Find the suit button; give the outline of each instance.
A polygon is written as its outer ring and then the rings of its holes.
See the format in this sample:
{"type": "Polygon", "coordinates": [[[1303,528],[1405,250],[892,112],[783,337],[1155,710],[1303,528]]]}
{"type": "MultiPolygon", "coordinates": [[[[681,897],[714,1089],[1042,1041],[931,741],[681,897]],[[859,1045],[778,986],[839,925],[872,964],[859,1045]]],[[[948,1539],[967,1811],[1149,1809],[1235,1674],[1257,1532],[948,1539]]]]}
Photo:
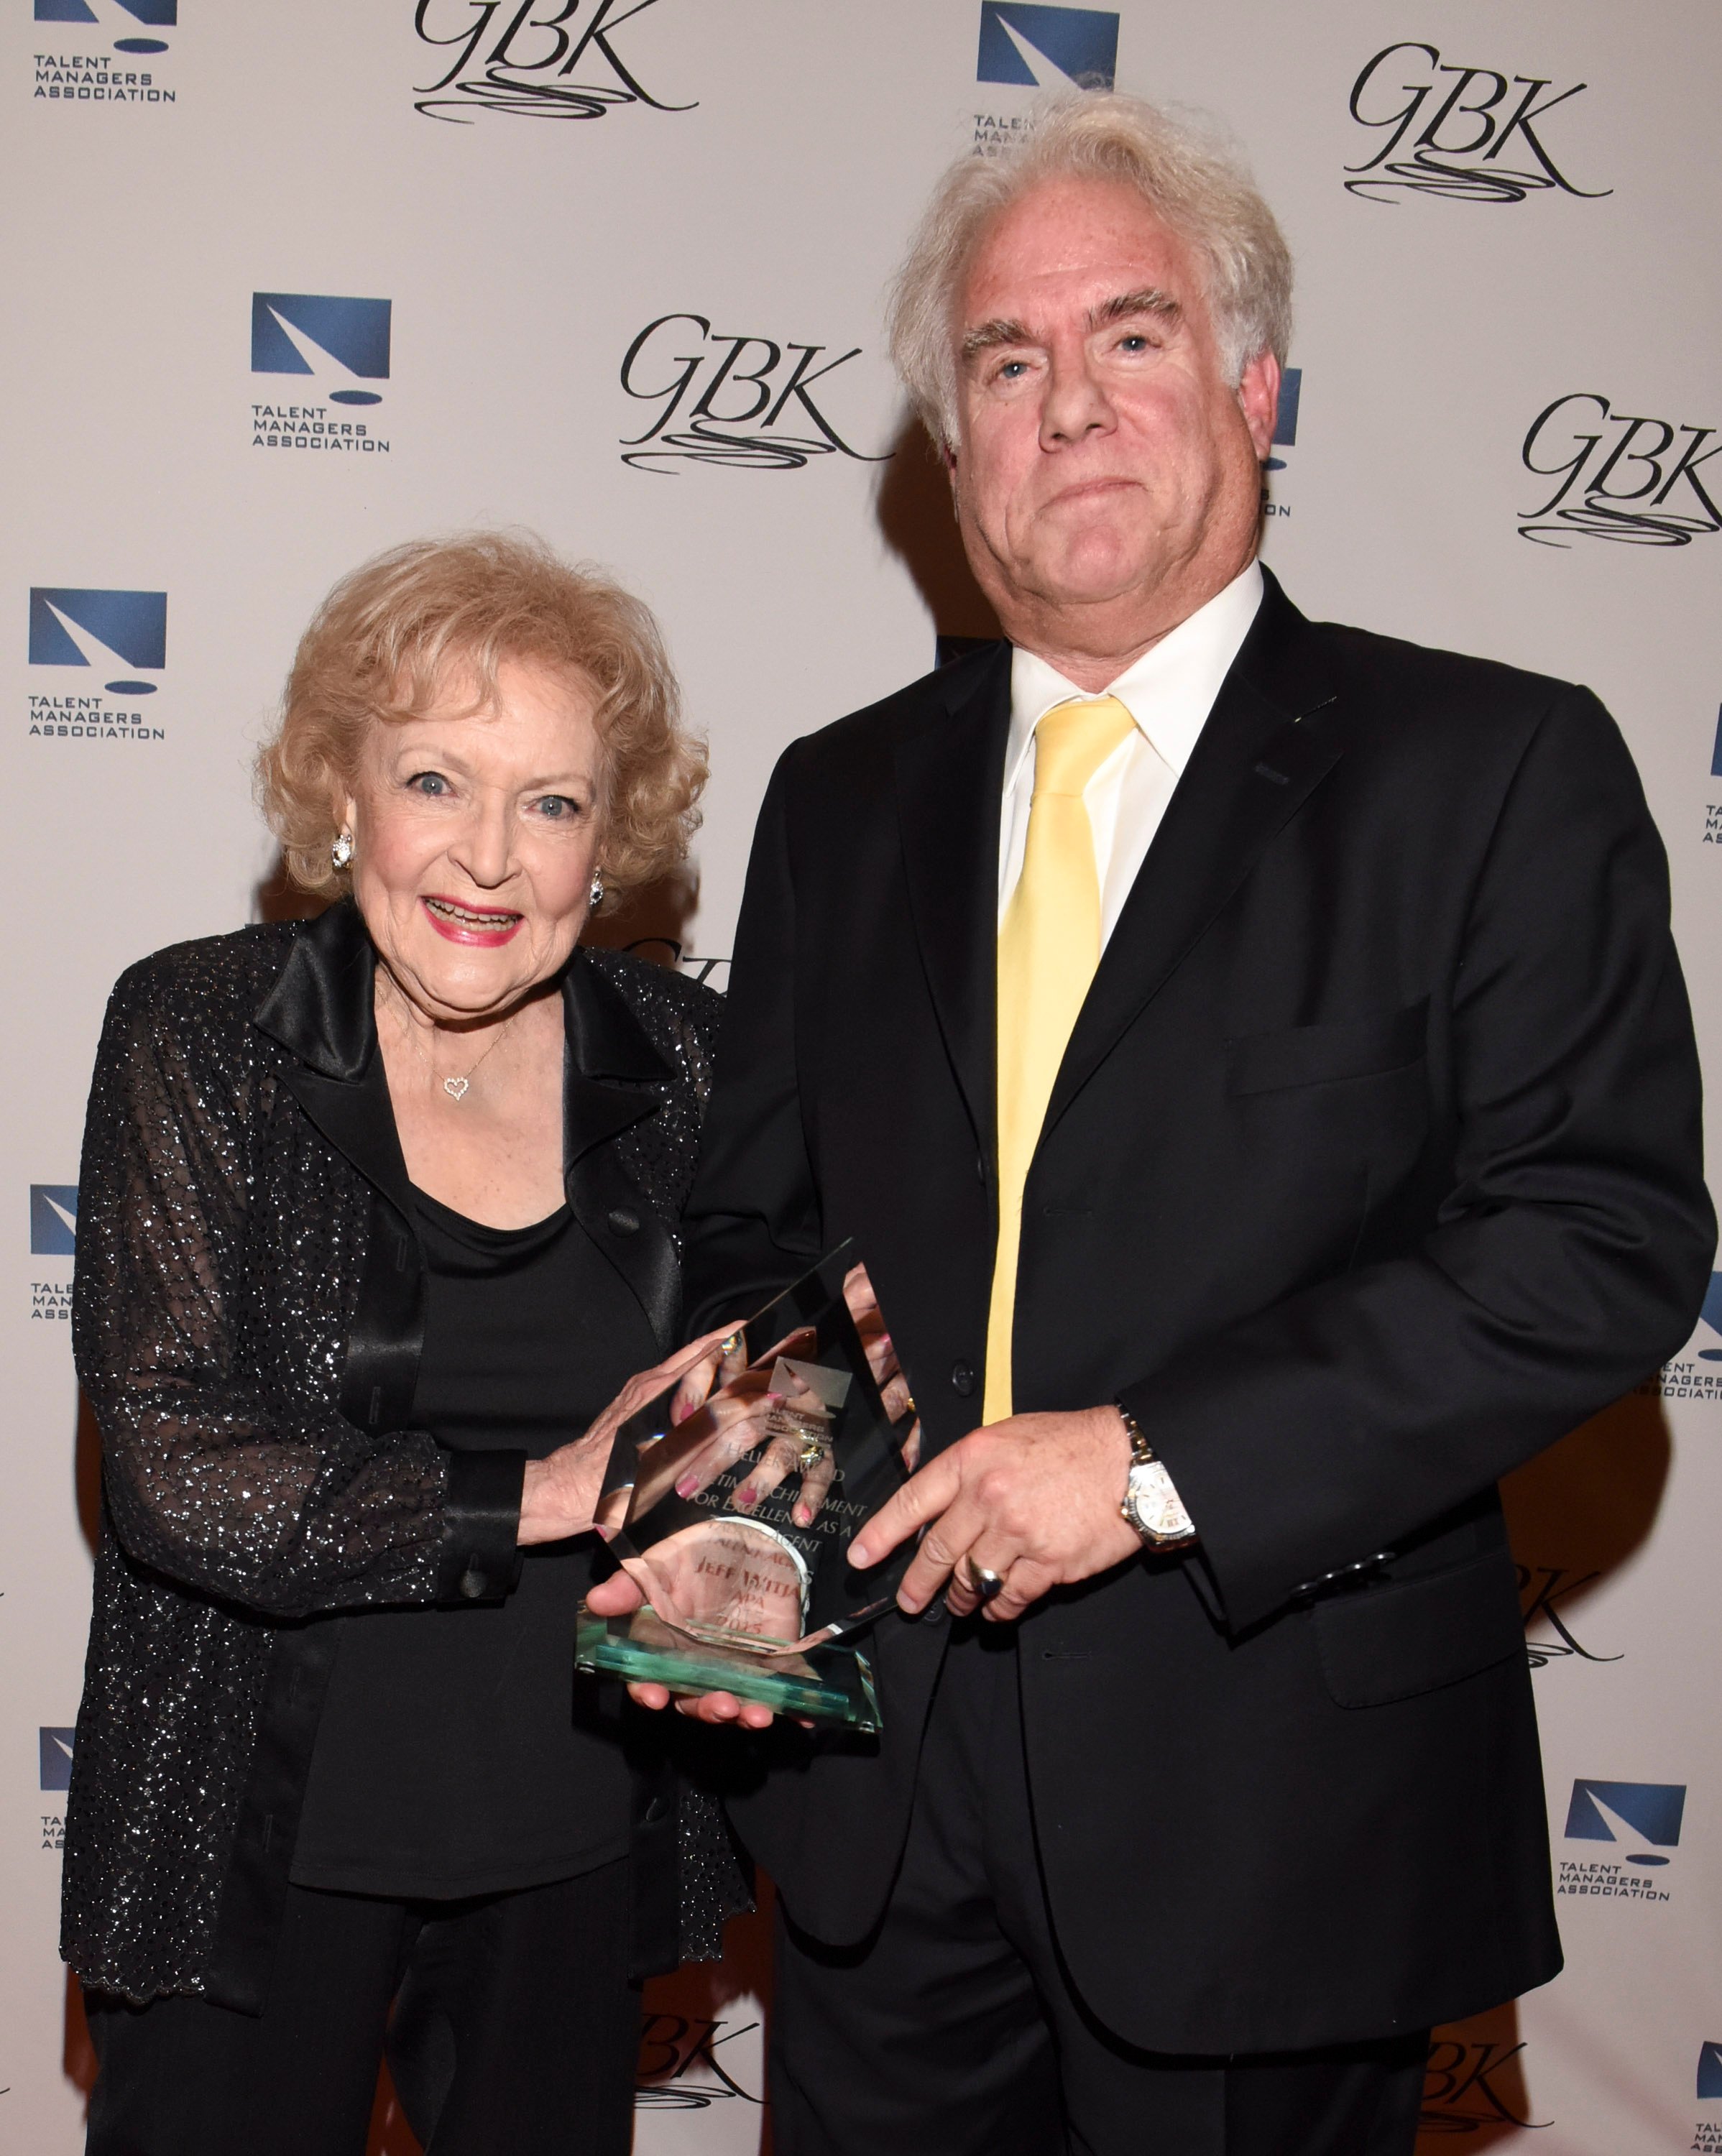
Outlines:
{"type": "Polygon", "coordinates": [[[959,1360],[953,1367],[951,1373],[951,1382],[953,1388],[959,1395],[966,1398],[973,1394],[975,1385],[975,1373],[972,1365],[965,1360],[959,1360]]]}
{"type": "Polygon", "coordinates": [[[607,1224],[611,1231],[619,1235],[630,1235],[638,1231],[641,1223],[638,1214],[627,1208],[616,1208],[609,1212],[607,1217],[607,1224]]]}
{"type": "Polygon", "coordinates": [[[978,1182],[984,1186],[987,1180],[986,1162],[984,1157],[978,1152],[975,1158],[974,1166],[978,1182]]]}
{"type": "Polygon", "coordinates": [[[475,1564],[470,1564],[459,1580],[459,1592],[465,1599],[477,1599],[484,1594],[486,1584],[485,1576],[475,1564]]]}

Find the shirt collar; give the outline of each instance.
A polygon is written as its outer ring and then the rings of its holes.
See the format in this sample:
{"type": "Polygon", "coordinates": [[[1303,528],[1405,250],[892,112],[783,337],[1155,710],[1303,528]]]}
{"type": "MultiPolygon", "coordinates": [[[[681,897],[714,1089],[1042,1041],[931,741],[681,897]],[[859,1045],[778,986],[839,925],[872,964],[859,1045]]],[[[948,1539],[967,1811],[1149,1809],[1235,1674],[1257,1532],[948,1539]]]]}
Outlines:
{"type": "MultiPolygon", "coordinates": [[[[1252,559],[1239,576],[1156,644],[1103,691],[1125,705],[1139,730],[1175,774],[1181,775],[1226,676],[1257,611],[1264,588],[1259,562],[1252,559]]],[[[1076,687],[1045,660],[1020,647],[1014,647],[1011,666],[1011,713],[1005,766],[1006,793],[1015,784],[1041,716],[1061,703],[1097,694],[1076,687]]]]}

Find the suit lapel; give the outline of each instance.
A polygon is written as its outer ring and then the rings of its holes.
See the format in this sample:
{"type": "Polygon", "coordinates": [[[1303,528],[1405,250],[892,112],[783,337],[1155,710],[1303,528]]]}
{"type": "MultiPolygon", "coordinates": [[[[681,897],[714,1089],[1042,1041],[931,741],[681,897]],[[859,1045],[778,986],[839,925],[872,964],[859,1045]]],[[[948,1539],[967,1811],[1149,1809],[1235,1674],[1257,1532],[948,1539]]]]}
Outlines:
{"type": "Polygon", "coordinates": [[[1110,938],[1075,1028],[1051,1099],[1045,1128],[1051,1128],[1127,1029],[1168,980],[1217,913],[1251,873],[1262,852],[1327,773],[1339,754],[1332,741],[1299,721],[1334,700],[1308,625],[1265,570],[1266,591],[1255,622],[1221,690],[1110,938]]]}
{"type": "Polygon", "coordinates": [[[1001,643],[970,660],[954,663],[928,685],[933,710],[921,726],[898,742],[896,756],[900,828],[914,926],[940,1027],[982,1149],[990,1158],[995,1123],[995,968],[998,853],[1003,767],[1010,715],[1010,646],[1001,643]]]}

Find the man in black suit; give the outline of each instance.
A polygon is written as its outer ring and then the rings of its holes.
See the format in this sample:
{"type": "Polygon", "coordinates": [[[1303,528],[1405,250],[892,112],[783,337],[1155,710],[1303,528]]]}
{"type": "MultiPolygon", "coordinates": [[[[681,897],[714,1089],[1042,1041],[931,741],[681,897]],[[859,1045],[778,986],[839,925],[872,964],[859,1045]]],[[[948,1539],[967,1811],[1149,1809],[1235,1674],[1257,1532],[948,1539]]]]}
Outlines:
{"type": "Polygon", "coordinates": [[[1303,618],[1255,560],[1288,312],[1289,262],[1261,198],[1206,143],[1129,100],[1085,95],[1055,108],[1013,157],[964,162],[943,183],[898,289],[896,351],[948,457],[964,545],[1010,639],[791,746],[763,803],[737,942],[726,1037],[689,1228],[690,1323],[730,1315],[847,1235],[863,1252],[925,1433],[919,1471],[857,1540],[859,1563],[925,1529],[892,1618],[872,1638],[886,1726],[876,1746],[781,1729],[736,1822],[782,1894],[773,2085],[778,2155],[1393,2156],[1412,2148],[1427,2029],[1545,1982],[1560,1967],[1534,1710],[1496,1480],[1622,1392],[1686,1339],[1708,1275],[1714,1226],[1700,1180],[1698,1074],[1658,839],[1619,733],[1585,690],[1303,618]]]}

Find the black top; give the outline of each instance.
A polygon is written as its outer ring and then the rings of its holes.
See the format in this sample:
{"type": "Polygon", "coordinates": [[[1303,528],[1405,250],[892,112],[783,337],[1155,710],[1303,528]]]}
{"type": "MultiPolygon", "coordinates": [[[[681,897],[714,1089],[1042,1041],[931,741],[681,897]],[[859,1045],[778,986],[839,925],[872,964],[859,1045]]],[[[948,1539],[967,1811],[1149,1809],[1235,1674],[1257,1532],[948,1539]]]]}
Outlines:
{"type": "MultiPolygon", "coordinates": [[[[102,1435],[103,1507],[63,1866],[63,1953],[84,1981],[135,2003],[182,1991],[253,2015],[264,2010],[288,1891],[290,1856],[339,1628],[315,1620],[362,1608],[470,1602],[472,1574],[504,1591],[516,1568],[520,1453],[449,1450],[410,1421],[424,1342],[424,1262],[375,1030],[373,951],[356,906],[343,900],[311,921],[262,925],[165,950],[126,972],[104,1023],[85,1124],[72,1337],[80,1379],[102,1435]]],[[[576,1217],[629,1282],[662,1353],[680,1339],[676,1229],[693,1166],[722,1001],[692,980],[622,952],[578,950],[564,975],[563,1189],[576,1217]]],[[[637,1964],[675,1956],[671,1932],[709,1953],[732,1895],[707,1895],[713,1867],[685,1861],[690,1830],[722,1831],[702,1794],[645,1787],[636,1789],[637,1964]]]]}
{"type": "MultiPolygon", "coordinates": [[[[338,1617],[339,1650],[316,1738],[291,1876],[301,1885],[408,1897],[451,1897],[527,1887],[569,1876],[625,1854],[629,1839],[629,1777],[615,1736],[614,1705],[573,1671],[575,1610],[589,1578],[590,1537],[530,1548],[517,1588],[494,1606],[383,1609],[338,1617]]],[[[657,1353],[637,1299],[566,1206],[527,1229],[500,1230],[470,1220],[415,1190],[416,1226],[428,1279],[424,1348],[413,1419],[455,1450],[515,1449],[540,1459],[582,1431],[630,1375],[657,1353]]]]}

